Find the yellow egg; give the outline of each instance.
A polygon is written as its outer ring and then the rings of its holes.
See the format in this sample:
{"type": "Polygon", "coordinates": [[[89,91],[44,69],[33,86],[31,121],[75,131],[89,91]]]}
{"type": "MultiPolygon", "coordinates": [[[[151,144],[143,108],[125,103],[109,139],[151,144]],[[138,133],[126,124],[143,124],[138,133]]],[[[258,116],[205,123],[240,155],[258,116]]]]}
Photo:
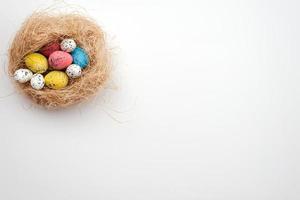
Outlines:
{"type": "Polygon", "coordinates": [[[36,73],[41,73],[45,72],[48,68],[48,62],[46,57],[41,54],[37,53],[31,53],[25,57],[25,65],[32,71],[36,73]]]}
{"type": "Polygon", "coordinates": [[[45,83],[49,88],[56,89],[61,89],[67,86],[68,82],[68,77],[66,73],[61,71],[50,71],[45,77],[45,83]]]}

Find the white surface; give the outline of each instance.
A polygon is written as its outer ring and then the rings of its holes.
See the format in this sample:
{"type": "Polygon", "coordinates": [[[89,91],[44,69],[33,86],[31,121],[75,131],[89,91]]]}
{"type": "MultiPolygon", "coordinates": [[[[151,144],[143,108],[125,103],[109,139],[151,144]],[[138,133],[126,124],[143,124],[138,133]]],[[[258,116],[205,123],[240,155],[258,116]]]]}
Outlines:
{"type": "MultiPolygon", "coordinates": [[[[300,125],[299,121],[300,107],[300,63],[299,59],[300,45],[299,12],[300,4],[299,0],[245,0],[179,1],[137,0],[117,1],[103,0],[85,1],[73,1],[80,5],[103,26],[110,36],[111,43],[115,44],[116,66],[113,84],[90,103],[76,108],[55,112],[49,112],[30,106],[30,102],[19,95],[10,95],[14,90],[5,73],[5,69],[1,67],[0,86],[0,124],[0,200],[97,200],[101,199],[110,200],[183,200],[199,199],[220,200],[300,200],[300,125]]],[[[7,65],[7,48],[22,21],[35,9],[49,6],[53,1],[28,0],[24,1],[10,0],[1,3],[0,12],[1,65],[7,65]]]]}

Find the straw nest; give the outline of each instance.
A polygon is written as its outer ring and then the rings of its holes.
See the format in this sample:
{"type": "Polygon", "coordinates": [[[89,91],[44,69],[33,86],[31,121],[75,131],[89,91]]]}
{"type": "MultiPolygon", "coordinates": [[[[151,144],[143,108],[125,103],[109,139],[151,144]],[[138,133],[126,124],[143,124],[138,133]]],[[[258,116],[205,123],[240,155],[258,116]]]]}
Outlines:
{"type": "Polygon", "coordinates": [[[17,33],[9,49],[9,62],[8,71],[10,76],[12,77],[15,71],[20,68],[25,68],[24,58],[27,54],[38,51],[42,47],[48,43],[66,38],[72,38],[76,41],[77,45],[85,49],[89,56],[90,62],[88,66],[84,69],[81,77],[77,79],[70,79],[68,86],[60,90],[56,90],[45,87],[41,90],[36,90],[31,87],[30,83],[22,84],[15,81],[17,89],[26,95],[39,105],[43,106],[48,109],[64,108],[81,102],[88,99],[95,94],[103,85],[108,78],[110,69],[108,52],[106,47],[104,33],[100,27],[92,20],[87,17],[80,14],[52,14],[48,12],[36,12],[27,19],[17,33]]]}

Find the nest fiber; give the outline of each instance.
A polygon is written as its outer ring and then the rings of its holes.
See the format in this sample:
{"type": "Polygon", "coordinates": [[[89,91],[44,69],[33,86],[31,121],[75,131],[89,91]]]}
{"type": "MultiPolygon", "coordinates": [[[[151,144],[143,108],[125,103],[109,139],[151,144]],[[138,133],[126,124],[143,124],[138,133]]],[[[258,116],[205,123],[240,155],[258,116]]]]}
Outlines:
{"type": "Polygon", "coordinates": [[[49,109],[64,108],[81,102],[93,96],[103,85],[108,78],[110,65],[109,64],[109,57],[105,42],[104,33],[100,27],[92,20],[87,17],[80,14],[52,14],[48,12],[36,12],[27,19],[17,33],[11,45],[9,52],[9,63],[8,70],[11,77],[18,68],[25,68],[24,58],[27,54],[38,51],[40,49],[45,45],[54,41],[60,41],[65,38],[73,38],[80,47],[84,49],[88,54],[90,61],[89,65],[84,69],[81,77],[77,79],[70,79],[68,86],[60,90],[54,90],[46,87],[41,90],[36,90],[31,87],[30,83],[22,84],[16,82],[17,89],[25,94],[36,103],[49,109]]]}

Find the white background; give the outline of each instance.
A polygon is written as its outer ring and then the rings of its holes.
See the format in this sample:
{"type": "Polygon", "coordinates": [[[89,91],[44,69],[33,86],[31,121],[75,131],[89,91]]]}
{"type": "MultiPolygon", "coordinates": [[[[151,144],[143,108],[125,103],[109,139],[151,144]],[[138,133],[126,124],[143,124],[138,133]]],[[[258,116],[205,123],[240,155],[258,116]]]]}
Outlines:
{"type": "Polygon", "coordinates": [[[88,103],[66,110],[51,112],[32,106],[30,102],[16,93],[6,74],[7,60],[7,49],[23,20],[35,10],[53,5],[54,1],[28,0],[24,1],[8,0],[0,3],[0,51],[1,55],[0,94],[0,200],[9,200],[183,200],[300,200],[300,105],[300,62],[299,58],[300,42],[299,14],[300,4],[299,0],[215,0],[208,1],[129,0],[125,1],[97,0],[67,1],[79,5],[105,29],[114,50],[115,69],[113,79],[99,96],[88,103]]]}

